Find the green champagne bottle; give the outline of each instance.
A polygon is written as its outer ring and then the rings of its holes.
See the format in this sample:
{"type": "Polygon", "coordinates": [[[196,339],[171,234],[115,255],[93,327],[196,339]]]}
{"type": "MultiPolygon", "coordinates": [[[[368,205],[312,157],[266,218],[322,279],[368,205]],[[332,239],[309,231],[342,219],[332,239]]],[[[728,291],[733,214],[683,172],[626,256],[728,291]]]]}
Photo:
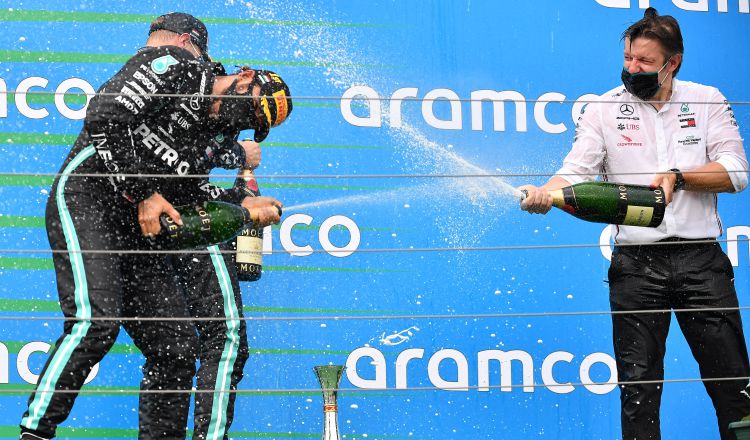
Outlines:
{"type": "Polygon", "coordinates": [[[231,239],[237,235],[246,223],[253,224],[249,211],[241,206],[218,201],[207,201],[199,204],[174,207],[181,215],[183,226],[176,224],[173,219],[165,214],[161,215],[160,219],[162,230],[161,234],[157,237],[157,244],[166,248],[179,249],[200,248],[224,242],[231,239]]]}
{"type": "MultiPolygon", "coordinates": [[[[262,260],[263,228],[255,227],[251,224],[244,226],[234,242],[235,256],[238,278],[241,281],[256,281],[261,278],[262,272],[262,260]]],[[[255,197],[260,196],[260,192],[253,171],[249,169],[241,169],[239,172],[235,182],[235,187],[243,194],[248,197],[255,197]]]]}
{"type": "Polygon", "coordinates": [[[666,204],[663,189],[659,187],[653,190],[649,186],[604,182],[583,182],[549,192],[553,199],[553,205],[578,218],[586,221],[611,224],[650,227],[658,227],[663,220],[666,204]]]}

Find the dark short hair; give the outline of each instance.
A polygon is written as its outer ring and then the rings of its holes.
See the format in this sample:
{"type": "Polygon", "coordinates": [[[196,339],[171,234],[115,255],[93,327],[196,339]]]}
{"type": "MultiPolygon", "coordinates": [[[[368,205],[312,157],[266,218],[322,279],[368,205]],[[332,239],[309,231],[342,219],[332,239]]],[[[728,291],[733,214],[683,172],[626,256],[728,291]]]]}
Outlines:
{"type": "MultiPolygon", "coordinates": [[[[642,19],[630,25],[623,33],[621,38],[622,40],[629,39],[631,42],[638,38],[652,39],[660,43],[664,51],[663,55],[667,58],[684,53],[683,39],[679,25],[677,21],[674,17],[668,15],[660,16],[655,8],[649,6],[646,10],[642,19]]],[[[682,64],[681,60],[674,73],[676,75],[682,64]]]]}
{"type": "Polygon", "coordinates": [[[165,30],[179,34],[188,34],[192,42],[196,45],[203,55],[207,56],[208,50],[208,32],[204,23],[200,20],[190,14],[179,12],[170,12],[156,18],[150,25],[149,34],[161,30],[165,30]]]}

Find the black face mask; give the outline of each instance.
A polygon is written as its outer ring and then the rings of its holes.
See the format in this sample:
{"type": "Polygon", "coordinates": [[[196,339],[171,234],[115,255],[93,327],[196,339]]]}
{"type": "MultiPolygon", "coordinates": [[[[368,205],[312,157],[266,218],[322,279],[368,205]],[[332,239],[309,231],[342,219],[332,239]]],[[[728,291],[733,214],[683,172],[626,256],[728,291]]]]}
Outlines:
{"type": "Polygon", "coordinates": [[[255,113],[255,108],[251,97],[252,86],[248,88],[247,94],[238,94],[236,90],[237,79],[227,89],[223,94],[228,96],[223,97],[218,113],[218,122],[226,127],[231,127],[241,131],[244,130],[257,128],[258,122],[255,113]],[[232,96],[242,96],[242,98],[232,98],[232,96]]]}
{"type": "Polygon", "coordinates": [[[658,75],[669,62],[671,56],[657,72],[642,72],[631,74],[626,68],[622,68],[621,79],[627,91],[642,100],[646,100],[652,97],[657,93],[665,79],[660,83],[658,79],[658,75]]]}

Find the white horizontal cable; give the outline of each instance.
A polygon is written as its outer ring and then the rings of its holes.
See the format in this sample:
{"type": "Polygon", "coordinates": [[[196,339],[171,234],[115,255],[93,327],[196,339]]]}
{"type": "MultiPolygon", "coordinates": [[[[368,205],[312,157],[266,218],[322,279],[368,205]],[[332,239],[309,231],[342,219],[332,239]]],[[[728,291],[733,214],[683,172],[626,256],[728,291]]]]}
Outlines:
{"type": "Polygon", "coordinates": [[[167,321],[187,322],[192,321],[208,322],[213,321],[316,321],[350,321],[367,320],[374,321],[397,320],[418,320],[433,319],[438,320],[527,318],[534,317],[567,317],[607,315],[640,315],[673,313],[692,313],[746,311],[750,306],[740,306],[736,307],[715,307],[680,309],[646,309],[622,311],[603,310],[593,311],[496,313],[470,314],[397,315],[328,315],[306,316],[245,316],[241,318],[213,317],[99,317],[84,318],[57,316],[24,316],[20,315],[0,316],[0,321],[24,320],[29,321],[69,321],[92,322],[131,321],[135,322],[146,321],[162,322],[167,321]]]}
{"type": "MultiPolygon", "coordinates": [[[[559,249],[606,248],[610,245],[597,243],[598,244],[575,244],[541,245],[495,246],[475,247],[412,248],[378,248],[347,250],[332,250],[316,249],[306,250],[305,253],[320,253],[333,254],[342,253],[348,255],[358,253],[409,253],[432,252],[462,252],[485,251],[534,250],[559,249]]],[[[147,249],[123,249],[111,250],[93,249],[77,250],[55,249],[0,249],[0,254],[48,253],[57,254],[107,254],[111,253],[126,254],[206,254],[219,252],[223,254],[232,254],[238,251],[229,249],[209,252],[206,248],[200,249],[161,250],[147,249]]],[[[645,242],[613,244],[617,247],[644,247],[673,246],[720,243],[732,243],[749,242],[750,238],[738,238],[718,240],[711,239],[699,240],[691,240],[664,242],[645,242]]],[[[296,254],[300,251],[281,249],[274,249],[262,252],[265,254],[296,254]]],[[[247,251],[244,253],[255,253],[255,251],[247,251]]]]}
{"type": "MultiPolygon", "coordinates": [[[[392,98],[379,96],[375,98],[362,95],[356,95],[351,97],[333,96],[319,96],[314,95],[308,96],[299,95],[287,97],[293,100],[300,100],[347,101],[367,101],[371,100],[384,101],[394,100],[399,101],[413,101],[417,102],[428,101],[475,102],[493,102],[485,98],[457,98],[459,99],[441,97],[429,98],[407,97],[392,98]]],[[[194,98],[196,94],[160,93],[143,93],[101,92],[90,93],[78,92],[56,92],[7,90],[9,91],[0,91],[0,94],[81,96],[137,96],[163,98],[194,98]]],[[[632,103],[644,103],[640,100],[626,101],[620,101],[601,99],[575,100],[540,99],[508,99],[500,100],[505,102],[552,103],[613,103],[617,104],[632,103]]],[[[240,99],[251,99],[259,97],[274,98],[273,96],[267,95],[254,96],[246,95],[223,95],[203,94],[198,97],[205,98],[240,99]]],[[[750,101],[679,101],[679,103],[702,105],[700,104],[708,104],[749,105],[750,101]]],[[[649,101],[649,103],[668,103],[672,101],[649,101]]]]}
{"type": "MultiPolygon", "coordinates": [[[[497,173],[475,174],[366,174],[336,175],[261,175],[255,174],[254,177],[259,180],[274,179],[389,179],[412,178],[499,178],[516,177],[539,177],[562,176],[590,176],[599,177],[606,176],[610,177],[614,176],[651,175],[668,172],[664,170],[652,171],[611,173],[558,173],[554,172],[540,173],[497,173]]],[[[167,174],[83,173],[44,173],[22,172],[0,172],[0,176],[19,177],[58,177],[63,175],[73,177],[82,177],[107,178],[116,177],[139,178],[236,178],[238,174],[197,174],[181,175],[167,174]]],[[[719,170],[697,171],[688,170],[684,173],[701,174],[747,173],[750,170],[719,170]]]]}
{"type": "MultiPolygon", "coordinates": [[[[552,384],[535,383],[527,385],[521,384],[499,385],[461,385],[445,387],[427,386],[400,388],[327,388],[324,390],[350,393],[387,392],[432,391],[502,389],[508,388],[515,389],[528,387],[539,388],[602,386],[618,386],[681,383],[696,383],[734,381],[748,381],[749,377],[694,378],[632,381],[604,382],[583,382],[552,384]]],[[[246,394],[269,393],[322,393],[323,388],[267,389],[227,389],[217,390],[213,389],[167,390],[147,390],[111,389],[103,390],[89,389],[85,387],[80,390],[57,389],[53,390],[38,390],[34,392],[41,394],[51,393],[100,394],[121,394],[125,395],[142,394],[184,394],[213,393],[217,392],[232,393],[239,395],[246,394]]],[[[28,393],[28,389],[0,389],[0,394],[13,393],[28,393]]]]}

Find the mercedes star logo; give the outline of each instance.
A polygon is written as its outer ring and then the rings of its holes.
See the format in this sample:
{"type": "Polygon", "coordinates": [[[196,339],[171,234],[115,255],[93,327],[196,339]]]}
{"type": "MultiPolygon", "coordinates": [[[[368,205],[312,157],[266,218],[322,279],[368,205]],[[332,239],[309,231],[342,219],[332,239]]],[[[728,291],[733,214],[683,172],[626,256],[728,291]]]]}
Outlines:
{"type": "Polygon", "coordinates": [[[631,105],[627,104],[623,104],[620,108],[620,113],[625,116],[629,116],[633,114],[634,113],[634,109],[631,105]]]}

